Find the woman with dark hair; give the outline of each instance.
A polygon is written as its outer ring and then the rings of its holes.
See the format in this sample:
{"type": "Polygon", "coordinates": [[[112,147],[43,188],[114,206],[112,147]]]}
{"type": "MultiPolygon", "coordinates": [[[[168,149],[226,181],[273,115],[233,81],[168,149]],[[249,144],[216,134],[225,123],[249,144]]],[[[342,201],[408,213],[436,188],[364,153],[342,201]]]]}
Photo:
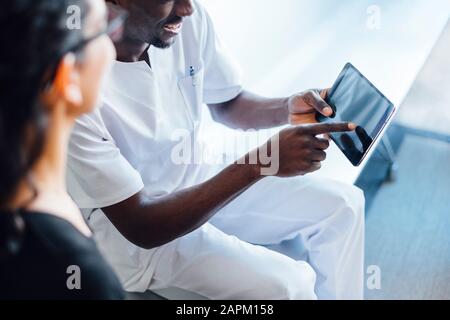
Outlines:
{"type": "Polygon", "coordinates": [[[73,123],[79,115],[91,111],[97,100],[102,79],[115,57],[115,51],[108,34],[117,29],[121,15],[108,25],[106,5],[103,0],[5,0],[0,11],[0,41],[2,45],[0,52],[0,272],[0,299],[123,299],[123,291],[117,278],[100,254],[78,209],[66,192],[65,181],[66,149],[73,123]]]}

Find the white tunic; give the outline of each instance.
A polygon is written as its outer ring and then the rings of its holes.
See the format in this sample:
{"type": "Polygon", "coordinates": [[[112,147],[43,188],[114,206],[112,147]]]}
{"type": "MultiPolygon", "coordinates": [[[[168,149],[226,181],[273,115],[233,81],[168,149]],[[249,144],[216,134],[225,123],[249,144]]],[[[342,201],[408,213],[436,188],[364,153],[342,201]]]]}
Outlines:
{"type": "MultiPolygon", "coordinates": [[[[124,265],[122,249],[126,249],[141,264],[137,248],[122,237],[99,210],[92,215],[93,210],[121,202],[142,190],[150,198],[160,197],[198,183],[210,174],[202,164],[172,162],[172,153],[180,143],[180,137],[189,137],[194,145],[191,150],[201,152],[202,148],[198,138],[202,104],[226,102],[237,96],[242,89],[239,73],[235,63],[229,58],[214,31],[212,23],[205,10],[195,2],[195,13],[184,22],[182,31],[173,46],[168,49],[149,48],[151,68],[143,61],[132,63],[115,62],[102,91],[102,107],[78,119],[70,141],[67,179],[69,192],[94,229],[99,244],[104,250],[115,267],[124,265]]],[[[149,264],[151,254],[146,253],[145,258],[149,264]]],[[[123,270],[117,270],[121,275],[123,270]]]]}

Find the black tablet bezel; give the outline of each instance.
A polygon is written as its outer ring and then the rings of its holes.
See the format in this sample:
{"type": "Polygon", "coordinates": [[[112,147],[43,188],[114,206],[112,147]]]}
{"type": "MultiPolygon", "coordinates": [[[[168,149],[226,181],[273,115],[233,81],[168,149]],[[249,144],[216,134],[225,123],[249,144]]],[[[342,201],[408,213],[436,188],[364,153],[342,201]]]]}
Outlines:
{"type": "Polygon", "coordinates": [[[332,120],[335,116],[336,106],[332,105],[329,101],[332,96],[337,89],[347,73],[349,68],[355,72],[370,86],[374,89],[381,98],[387,101],[390,106],[391,110],[389,115],[383,124],[380,128],[370,145],[367,149],[359,159],[352,159],[348,156],[340,145],[336,140],[332,133],[328,134],[338,147],[344,154],[349,161],[356,167],[360,165],[372,148],[378,139],[380,135],[384,130],[386,126],[390,121],[395,112],[395,108],[394,104],[381,93],[360,71],[350,63],[347,63],[339,75],[332,87],[329,91],[325,100],[330,106],[333,110],[333,115],[330,117],[326,117],[318,113],[316,118],[318,122],[332,122],[332,120]]]}

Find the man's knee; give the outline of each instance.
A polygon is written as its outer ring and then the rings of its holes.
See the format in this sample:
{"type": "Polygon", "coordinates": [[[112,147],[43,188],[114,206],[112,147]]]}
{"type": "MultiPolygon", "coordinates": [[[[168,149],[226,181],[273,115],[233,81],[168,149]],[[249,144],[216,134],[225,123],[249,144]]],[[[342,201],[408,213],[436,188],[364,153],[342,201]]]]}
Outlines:
{"type": "Polygon", "coordinates": [[[274,269],[270,274],[262,275],[260,280],[260,284],[256,287],[252,297],[250,298],[254,299],[283,300],[316,300],[317,298],[315,291],[316,275],[313,269],[307,264],[303,262],[293,262],[299,265],[300,268],[295,267],[289,272],[278,270],[277,273],[274,269]]]}
{"type": "Polygon", "coordinates": [[[344,204],[344,205],[348,207],[354,211],[357,211],[361,213],[364,209],[365,201],[365,197],[363,191],[359,188],[353,185],[345,184],[343,184],[340,189],[340,196],[344,204]]]}
{"type": "Polygon", "coordinates": [[[315,294],[316,274],[313,268],[306,262],[294,260],[288,257],[263,247],[255,246],[244,243],[241,243],[246,250],[241,250],[238,255],[231,255],[221,262],[223,270],[233,270],[233,272],[223,279],[222,286],[227,287],[227,293],[226,299],[244,299],[267,300],[306,300],[317,299],[315,294]]]}
{"type": "Polygon", "coordinates": [[[364,215],[364,211],[365,199],[363,191],[354,185],[330,179],[314,177],[308,180],[309,184],[306,189],[309,193],[311,200],[318,203],[317,208],[319,212],[318,218],[321,220],[327,220],[336,216],[336,214],[342,217],[342,212],[346,212],[346,214],[358,219],[364,215]]]}
{"type": "Polygon", "coordinates": [[[355,225],[361,227],[363,226],[364,222],[364,215],[365,199],[363,191],[359,188],[353,185],[341,183],[338,187],[336,192],[333,196],[335,201],[335,214],[344,222],[354,227],[355,225]]]}

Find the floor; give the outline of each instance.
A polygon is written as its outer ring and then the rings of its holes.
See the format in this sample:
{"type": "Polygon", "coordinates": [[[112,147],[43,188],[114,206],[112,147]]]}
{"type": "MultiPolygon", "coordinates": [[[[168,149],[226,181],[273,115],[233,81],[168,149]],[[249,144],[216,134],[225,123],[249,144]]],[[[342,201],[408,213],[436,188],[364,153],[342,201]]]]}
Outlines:
{"type": "Polygon", "coordinates": [[[450,61],[450,23],[448,23],[440,39],[417,78],[403,104],[393,126],[388,132],[395,151],[398,169],[392,182],[382,182],[382,177],[373,175],[374,172],[386,174],[386,163],[381,148],[368,165],[357,183],[365,189],[368,200],[368,206],[366,222],[366,266],[377,265],[381,272],[381,289],[370,290],[366,288],[365,299],[450,299],[450,61]]]}

